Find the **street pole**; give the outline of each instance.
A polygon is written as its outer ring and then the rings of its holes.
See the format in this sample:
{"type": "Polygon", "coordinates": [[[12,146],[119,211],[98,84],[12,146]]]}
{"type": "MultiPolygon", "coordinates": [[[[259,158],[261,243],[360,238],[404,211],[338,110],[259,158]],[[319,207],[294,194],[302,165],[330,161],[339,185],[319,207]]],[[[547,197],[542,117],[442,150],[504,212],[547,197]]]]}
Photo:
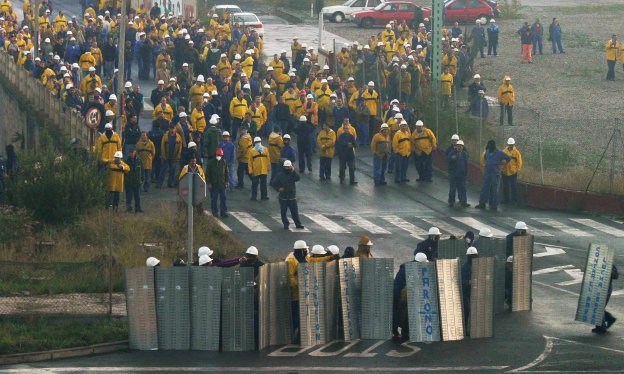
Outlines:
{"type": "Polygon", "coordinates": [[[112,274],[112,270],[113,262],[112,258],[113,254],[112,245],[112,216],[113,206],[109,205],[109,234],[109,244],[108,242],[109,250],[109,262],[108,266],[109,288],[109,298],[108,313],[109,319],[112,315],[112,291],[113,287],[112,274]]]}
{"type": "Polygon", "coordinates": [[[193,183],[194,175],[190,174],[188,178],[188,193],[187,216],[187,241],[188,263],[189,267],[193,262],[193,228],[194,224],[193,219],[194,196],[193,183]]]}
{"type": "Polygon", "coordinates": [[[478,136],[479,144],[479,155],[481,151],[482,153],[482,136],[483,116],[483,101],[484,93],[479,93],[480,98],[479,103],[480,114],[479,117],[479,138],[478,136]]]}
{"type": "Polygon", "coordinates": [[[35,7],[33,12],[34,20],[34,51],[33,55],[34,55],[33,59],[39,56],[39,18],[38,14],[40,5],[41,4],[41,0],[36,0],[35,7]]]}
{"type": "Polygon", "coordinates": [[[435,99],[435,111],[436,133],[439,137],[439,104],[440,82],[441,71],[442,49],[442,20],[443,4],[442,0],[432,0],[432,48],[433,50],[431,63],[432,67],[431,71],[432,75],[433,94],[435,99]]]}
{"type": "Polygon", "coordinates": [[[542,140],[543,138],[541,132],[541,113],[538,112],[538,122],[537,120],[538,128],[538,132],[539,140],[538,144],[539,148],[540,170],[540,176],[541,184],[544,185],[545,184],[544,180],[544,176],[543,155],[543,145],[542,140]]]}
{"type": "MultiPolygon", "coordinates": [[[[118,48],[119,54],[118,58],[119,64],[117,79],[117,90],[116,94],[117,98],[116,108],[117,122],[121,130],[122,120],[122,95],[125,83],[125,39],[127,23],[127,0],[122,0],[121,19],[119,24],[120,28],[120,32],[118,42],[118,48]]],[[[120,140],[123,140],[123,131],[119,131],[120,140]]]]}

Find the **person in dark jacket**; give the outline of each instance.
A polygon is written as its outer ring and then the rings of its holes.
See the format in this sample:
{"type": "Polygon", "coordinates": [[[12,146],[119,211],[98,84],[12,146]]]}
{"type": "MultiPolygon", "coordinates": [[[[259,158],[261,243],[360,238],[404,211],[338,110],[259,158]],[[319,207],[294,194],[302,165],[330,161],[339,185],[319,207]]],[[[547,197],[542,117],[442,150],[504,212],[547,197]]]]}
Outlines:
{"type": "Polygon", "coordinates": [[[483,83],[482,83],[480,74],[475,74],[473,77],[473,83],[470,84],[468,88],[468,96],[469,106],[466,111],[476,116],[482,116],[487,119],[488,108],[487,101],[483,95],[487,90],[483,83]],[[485,104],[485,107],[482,105],[485,104]]]}
{"type": "Polygon", "coordinates": [[[141,137],[141,130],[138,123],[138,119],[137,115],[130,115],[130,116],[128,125],[124,128],[123,135],[123,152],[128,153],[130,149],[135,149],[137,144],[141,137]]]}
{"type": "Polygon", "coordinates": [[[528,236],[528,227],[524,221],[518,221],[515,225],[515,230],[506,236],[506,256],[513,256],[513,245],[514,237],[521,236],[528,236]]]}
{"type": "Polygon", "coordinates": [[[301,223],[299,218],[298,207],[296,196],[296,184],[300,179],[300,177],[295,170],[294,166],[290,160],[286,160],[283,165],[283,169],[281,173],[279,173],[271,183],[271,186],[279,192],[279,198],[281,218],[285,230],[289,230],[289,221],[287,215],[287,210],[290,210],[291,215],[297,229],[304,229],[304,227],[301,223]]]}
{"type": "Polygon", "coordinates": [[[292,117],[290,113],[290,109],[288,105],[287,105],[283,96],[279,96],[279,101],[276,105],[274,109],[275,124],[284,130],[284,134],[288,134],[291,130],[291,123],[292,117]]]}
{"type": "Polygon", "coordinates": [[[427,257],[427,261],[435,261],[438,257],[438,243],[440,239],[441,235],[440,230],[436,227],[431,227],[428,231],[428,238],[422,242],[418,243],[416,248],[414,251],[414,256],[419,253],[424,253],[427,257]]]}
{"type": "Polygon", "coordinates": [[[536,20],[531,26],[532,42],[532,54],[535,55],[537,51],[537,47],[539,47],[539,54],[542,55],[543,53],[543,37],[544,29],[538,17],[536,20]]]}
{"type": "Polygon", "coordinates": [[[602,325],[594,327],[591,332],[598,333],[605,333],[607,329],[611,327],[615,323],[617,319],[610,313],[606,310],[606,306],[610,299],[612,293],[613,285],[613,280],[619,279],[619,273],[617,268],[615,264],[612,265],[611,277],[610,277],[608,290],[606,298],[604,317],[602,325]]]}
{"type": "Polygon", "coordinates": [[[312,172],[312,147],[310,135],[314,132],[315,129],[313,125],[308,121],[306,116],[300,116],[295,132],[297,136],[297,149],[299,156],[299,173],[304,174],[306,169],[306,163],[309,172],[312,172]]]}
{"type": "Polygon", "coordinates": [[[339,175],[340,183],[343,184],[345,177],[345,170],[347,166],[349,168],[350,184],[354,185],[358,183],[355,180],[355,166],[354,161],[355,157],[356,137],[352,134],[348,118],[345,118],[342,128],[337,133],[336,150],[339,160],[339,175]]]}
{"type": "Polygon", "coordinates": [[[490,24],[487,28],[488,44],[488,50],[487,54],[488,56],[492,54],[497,57],[497,48],[499,36],[499,28],[494,19],[490,19],[490,24]]]}
{"type": "MultiPolygon", "coordinates": [[[[401,265],[395,277],[393,287],[393,316],[392,325],[393,339],[399,339],[409,340],[409,326],[407,314],[407,301],[406,278],[406,264],[410,263],[407,262],[401,265]],[[399,333],[398,327],[401,327],[401,332],[399,336],[399,333]]],[[[428,261],[424,253],[417,253],[412,262],[427,263],[428,261]]]]}
{"type": "Polygon", "coordinates": [[[462,140],[458,140],[453,150],[448,153],[446,157],[448,165],[449,191],[448,202],[449,207],[454,207],[456,194],[458,198],[460,205],[463,208],[471,206],[467,202],[467,185],[468,163],[468,154],[464,147],[464,143],[462,140]]]}
{"type": "Polygon", "coordinates": [[[206,183],[210,193],[211,207],[212,214],[216,217],[220,211],[221,217],[228,217],[226,201],[226,191],[229,187],[229,173],[227,161],[223,157],[224,152],[221,148],[217,148],[215,152],[215,157],[209,159],[206,165],[206,183]],[[220,200],[220,204],[219,209],[217,209],[217,200],[220,200]]]}
{"type": "Polygon", "coordinates": [[[220,144],[223,140],[222,130],[217,126],[218,123],[216,119],[210,118],[210,125],[205,131],[203,137],[203,148],[204,154],[206,158],[210,159],[214,158],[215,153],[220,144]]]}
{"type": "Polygon", "coordinates": [[[291,141],[291,135],[287,134],[283,136],[283,138],[284,146],[281,151],[281,159],[290,160],[293,165],[296,161],[297,157],[297,153],[294,148],[290,145],[291,141]]]}
{"type": "Polygon", "coordinates": [[[128,213],[132,212],[132,202],[134,198],[134,213],[142,213],[140,194],[143,183],[143,166],[140,157],[137,156],[136,147],[129,148],[128,156],[125,162],[130,168],[124,179],[126,198],[126,209],[128,213]]]}
{"type": "Polygon", "coordinates": [[[479,52],[481,58],[485,58],[484,49],[486,42],[485,30],[482,25],[480,20],[476,20],[476,26],[472,29],[469,40],[472,42],[472,46],[475,50],[479,52]]]}
{"type": "Polygon", "coordinates": [[[484,173],[483,183],[480,194],[479,203],[475,208],[480,209],[485,209],[487,203],[489,204],[491,210],[497,210],[499,201],[498,194],[501,174],[500,167],[503,163],[511,160],[511,157],[497,148],[494,140],[489,140],[486,146],[486,149],[483,155],[484,173]]]}
{"type": "Polygon", "coordinates": [[[462,298],[463,309],[464,319],[464,323],[466,327],[467,335],[469,335],[470,329],[469,321],[470,311],[471,283],[472,273],[472,263],[473,259],[478,257],[478,253],[477,248],[473,247],[468,247],[466,254],[466,262],[463,263],[461,267],[462,298]]]}
{"type": "Polygon", "coordinates": [[[558,20],[555,16],[552,21],[551,25],[549,27],[549,35],[548,40],[551,41],[552,46],[553,54],[557,54],[557,47],[561,55],[565,53],[562,46],[562,30],[558,20]]]}

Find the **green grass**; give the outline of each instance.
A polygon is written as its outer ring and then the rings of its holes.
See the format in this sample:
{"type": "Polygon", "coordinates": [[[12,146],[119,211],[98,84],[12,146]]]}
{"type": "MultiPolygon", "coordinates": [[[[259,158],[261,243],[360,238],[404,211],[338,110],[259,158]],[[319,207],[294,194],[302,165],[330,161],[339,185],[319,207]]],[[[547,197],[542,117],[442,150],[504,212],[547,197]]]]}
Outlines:
{"type": "Polygon", "coordinates": [[[110,320],[106,319],[89,319],[81,320],[64,318],[34,317],[4,318],[0,319],[0,354],[8,354],[51,350],[128,340],[128,328],[125,320],[117,319],[110,320]]]}
{"type": "Polygon", "coordinates": [[[572,6],[564,7],[560,7],[556,8],[558,14],[563,15],[585,14],[602,13],[619,13],[624,12],[624,4],[611,4],[607,5],[593,4],[588,4],[586,5],[572,6]]]}

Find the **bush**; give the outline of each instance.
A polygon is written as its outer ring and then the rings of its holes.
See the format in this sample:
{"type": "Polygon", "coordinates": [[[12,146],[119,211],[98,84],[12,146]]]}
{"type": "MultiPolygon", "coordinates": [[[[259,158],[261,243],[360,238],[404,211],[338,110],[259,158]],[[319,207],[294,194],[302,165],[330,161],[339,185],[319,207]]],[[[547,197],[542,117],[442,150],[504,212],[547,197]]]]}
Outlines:
{"type": "Polygon", "coordinates": [[[500,18],[507,19],[518,19],[523,17],[522,12],[521,14],[522,5],[520,0],[504,0],[499,2],[501,14],[500,18]]]}
{"type": "Polygon", "coordinates": [[[103,204],[105,197],[104,186],[105,174],[98,172],[96,166],[90,163],[85,163],[81,157],[76,157],[71,151],[61,155],[57,152],[51,151],[23,155],[21,163],[20,172],[17,182],[8,186],[8,195],[10,203],[15,206],[25,208],[32,212],[34,218],[46,223],[57,224],[75,221],[80,215],[93,208],[103,204]]]}

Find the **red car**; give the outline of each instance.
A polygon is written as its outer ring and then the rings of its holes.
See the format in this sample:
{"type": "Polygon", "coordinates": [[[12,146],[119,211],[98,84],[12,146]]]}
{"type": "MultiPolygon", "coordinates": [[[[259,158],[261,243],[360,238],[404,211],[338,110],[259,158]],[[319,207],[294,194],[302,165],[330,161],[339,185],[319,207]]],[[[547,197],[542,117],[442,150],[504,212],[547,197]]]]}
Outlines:
{"type": "MultiPolygon", "coordinates": [[[[489,0],[447,0],[444,5],[445,7],[445,23],[460,22],[473,22],[477,19],[483,18],[488,19],[500,16],[500,6],[497,2],[489,0]]],[[[423,10],[423,17],[431,17],[431,7],[425,7],[423,10]]]]}
{"type": "Polygon", "coordinates": [[[361,27],[371,27],[375,25],[387,25],[391,20],[395,20],[400,23],[403,20],[407,20],[408,24],[412,22],[414,18],[415,12],[419,7],[412,2],[404,1],[388,1],[380,4],[373,9],[360,11],[356,12],[351,15],[351,21],[361,27]]]}

